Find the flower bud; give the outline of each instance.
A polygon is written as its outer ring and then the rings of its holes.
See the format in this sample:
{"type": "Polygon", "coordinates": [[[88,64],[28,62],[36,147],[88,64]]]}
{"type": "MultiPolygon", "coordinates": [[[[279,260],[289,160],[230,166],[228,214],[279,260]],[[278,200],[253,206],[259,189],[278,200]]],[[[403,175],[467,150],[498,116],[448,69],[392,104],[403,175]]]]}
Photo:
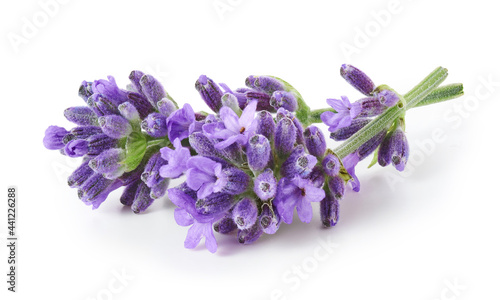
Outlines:
{"type": "Polygon", "coordinates": [[[405,133],[401,127],[398,127],[386,137],[380,146],[378,157],[378,161],[381,166],[385,166],[391,163],[399,171],[404,171],[407,162],[409,157],[409,145],[405,133]]]}
{"type": "Polygon", "coordinates": [[[86,155],[88,152],[88,141],[80,139],[76,139],[78,140],[72,140],[68,142],[64,148],[64,153],[70,157],[80,157],[86,155]]]}
{"type": "Polygon", "coordinates": [[[249,88],[253,88],[271,95],[276,91],[284,91],[285,89],[285,85],[280,81],[274,78],[267,76],[250,76],[246,79],[245,83],[249,88]]]}
{"type": "Polygon", "coordinates": [[[50,126],[46,129],[44,138],[43,143],[46,148],[50,150],[57,150],[61,149],[65,147],[65,145],[63,141],[63,138],[69,133],[65,128],[56,126],[50,126]]]}
{"type": "Polygon", "coordinates": [[[291,153],[295,143],[296,142],[297,130],[291,119],[285,117],[278,121],[276,129],[275,142],[275,146],[277,153],[279,157],[286,157],[291,153]]]}
{"type": "Polygon", "coordinates": [[[276,194],[277,188],[277,181],[271,169],[266,169],[263,173],[259,174],[254,180],[254,192],[261,200],[265,201],[274,198],[276,194]]]}
{"type": "Polygon", "coordinates": [[[387,129],[384,129],[369,140],[364,144],[359,147],[356,151],[357,155],[358,153],[359,159],[360,161],[367,157],[369,155],[374,151],[375,151],[377,147],[381,144],[383,140],[386,135],[387,129]]]}
{"type": "Polygon", "coordinates": [[[174,102],[169,99],[165,98],[164,98],[157,102],[157,106],[160,113],[167,117],[177,109],[177,108],[174,102]]]}
{"type": "Polygon", "coordinates": [[[270,99],[270,105],[274,107],[276,109],[283,108],[292,112],[298,109],[298,103],[296,98],[293,93],[284,91],[277,91],[272,94],[272,96],[270,99]]]}
{"type": "Polygon", "coordinates": [[[376,95],[381,104],[382,104],[388,107],[391,107],[397,104],[399,101],[400,100],[398,95],[394,92],[390,90],[383,90],[379,92],[376,95]]]}
{"type": "Polygon", "coordinates": [[[142,93],[144,94],[152,106],[156,107],[157,102],[163,98],[168,97],[163,87],[159,81],[150,75],[143,75],[140,79],[140,84],[142,93]]]}
{"type": "Polygon", "coordinates": [[[68,108],[64,111],[64,115],[68,121],[69,121],[78,125],[84,126],[91,125],[98,125],[97,118],[96,114],[94,113],[92,109],[87,106],[80,106],[76,107],[72,107],[68,108]]]}
{"type": "Polygon", "coordinates": [[[92,156],[98,155],[99,154],[104,151],[112,148],[117,146],[118,142],[118,140],[109,137],[105,134],[101,133],[103,134],[97,134],[93,135],[88,138],[88,154],[92,156]]]}
{"type": "Polygon", "coordinates": [[[157,199],[165,195],[166,192],[169,185],[170,179],[168,178],[164,178],[158,183],[151,187],[150,196],[153,199],[157,199]]]}
{"type": "Polygon", "coordinates": [[[305,129],[304,136],[305,142],[308,152],[312,155],[318,157],[322,157],[326,150],[326,143],[325,138],[321,130],[315,126],[312,125],[305,129]]]}
{"type": "Polygon", "coordinates": [[[382,113],[387,107],[381,103],[377,97],[368,97],[355,101],[360,104],[361,108],[361,112],[358,114],[357,118],[371,117],[376,116],[382,113]]]}
{"type": "Polygon", "coordinates": [[[73,140],[80,139],[88,139],[94,135],[103,134],[102,129],[98,126],[77,126],[79,127],[72,128],[67,135],[63,138],[63,142],[66,143],[73,140]]]}
{"type": "Polygon", "coordinates": [[[223,93],[219,86],[211,79],[204,75],[201,75],[196,82],[195,85],[196,90],[200,93],[200,95],[205,102],[214,112],[218,112],[222,106],[222,102],[221,100],[223,93]]]}
{"type": "Polygon", "coordinates": [[[274,112],[275,108],[271,106],[270,101],[271,97],[267,94],[263,92],[254,91],[250,91],[245,93],[245,95],[247,99],[247,103],[249,103],[252,101],[257,100],[257,110],[260,111],[262,110],[274,112]]]}
{"type": "Polygon", "coordinates": [[[133,212],[137,214],[142,212],[146,210],[153,202],[155,200],[150,197],[150,189],[144,182],[140,182],[138,185],[134,199],[131,208],[133,212]]]}
{"type": "Polygon", "coordinates": [[[334,176],[329,178],[327,183],[330,193],[330,195],[334,197],[335,199],[340,200],[344,197],[345,191],[345,181],[339,176],[334,176]]]}
{"type": "Polygon", "coordinates": [[[115,179],[123,174],[126,167],[120,163],[125,157],[125,151],[120,148],[113,148],[105,151],[101,153],[97,156],[89,161],[89,165],[96,173],[103,174],[104,177],[108,179],[115,179]]]}
{"type": "Polygon", "coordinates": [[[92,91],[92,82],[83,81],[79,88],[78,95],[86,102],[84,103],[88,103],[88,100],[91,95],[92,97],[93,92],[92,91]]]}
{"type": "Polygon", "coordinates": [[[338,175],[340,171],[341,164],[339,158],[332,154],[327,154],[324,159],[323,158],[322,164],[324,171],[327,175],[332,177],[338,175]]]}
{"type": "Polygon", "coordinates": [[[195,149],[198,154],[198,155],[205,156],[220,156],[220,153],[214,147],[214,145],[212,141],[208,138],[201,132],[193,132],[189,137],[189,143],[193,149],[195,149]]]}
{"type": "Polygon", "coordinates": [[[124,102],[118,106],[118,109],[120,113],[123,117],[129,121],[133,122],[137,122],[140,121],[140,115],[137,109],[132,103],[128,102],[124,102]]]}
{"type": "Polygon", "coordinates": [[[141,124],[141,128],[145,131],[151,136],[157,138],[163,137],[167,135],[168,130],[166,121],[167,117],[159,113],[152,113],[147,116],[147,117],[141,124]]]}
{"type": "Polygon", "coordinates": [[[222,187],[222,192],[224,192],[231,195],[235,195],[243,193],[247,189],[251,179],[248,174],[241,170],[233,167],[223,168],[221,173],[221,177],[223,177],[223,181],[227,182],[223,188],[222,187]]]}
{"type": "Polygon", "coordinates": [[[339,215],[339,204],[337,198],[336,198],[329,194],[327,194],[325,198],[320,202],[320,215],[323,226],[327,228],[335,226],[337,224],[339,215]]]}
{"type": "Polygon", "coordinates": [[[222,218],[222,219],[215,223],[213,227],[215,231],[222,234],[226,234],[231,232],[238,228],[236,224],[233,220],[232,215],[230,217],[228,216],[222,218]]]}
{"type": "Polygon", "coordinates": [[[156,152],[158,153],[153,154],[146,165],[142,174],[141,175],[141,180],[146,183],[147,186],[151,188],[156,185],[160,183],[163,179],[160,175],[160,171],[159,171],[161,167],[167,164],[167,161],[163,159],[160,152],[156,152]]]}
{"type": "Polygon", "coordinates": [[[95,173],[87,179],[78,189],[78,195],[81,200],[87,205],[92,205],[94,209],[98,208],[107,197],[109,193],[123,185],[118,181],[104,178],[102,174],[95,173]]]}
{"type": "Polygon", "coordinates": [[[126,186],[120,198],[120,202],[124,205],[127,206],[131,206],[133,203],[137,190],[138,187],[141,182],[140,180],[137,180],[132,183],[126,186]]]}
{"type": "Polygon", "coordinates": [[[241,116],[242,112],[242,111],[239,105],[238,98],[234,95],[230,93],[226,93],[221,97],[222,105],[230,108],[239,116],[241,116]]]}
{"type": "Polygon", "coordinates": [[[359,91],[365,95],[369,96],[374,92],[375,86],[373,82],[365,73],[351,65],[343,64],[341,67],[340,72],[341,76],[350,84],[359,91]]]}
{"type": "Polygon", "coordinates": [[[320,188],[323,186],[325,179],[324,171],[323,170],[321,166],[315,166],[310,173],[310,174],[305,177],[307,180],[308,178],[314,187],[320,188]]]}
{"type": "Polygon", "coordinates": [[[79,187],[89,178],[94,174],[94,172],[88,165],[88,160],[84,160],[80,166],[76,169],[73,172],[68,178],[67,183],[68,181],[68,185],[72,188],[79,187]]]}
{"type": "Polygon", "coordinates": [[[268,166],[271,159],[271,146],[269,141],[264,135],[257,134],[250,138],[247,147],[247,151],[246,151],[248,162],[249,167],[255,172],[259,172],[263,170],[268,166]]]}
{"type": "Polygon", "coordinates": [[[236,224],[238,228],[242,230],[247,229],[254,225],[257,219],[258,211],[255,201],[249,198],[245,197],[237,203],[234,207],[232,211],[233,220],[236,224]]]}
{"type": "Polygon", "coordinates": [[[88,100],[88,104],[89,106],[94,112],[97,116],[101,116],[114,114],[118,114],[119,112],[117,106],[110,100],[104,97],[103,95],[99,94],[93,94],[88,100]]]}
{"type": "Polygon", "coordinates": [[[256,134],[260,134],[266,137],[269,141],[273,141],[275,136],[276,125],[273,119],[273,117],[271,113],[267,111],[258,111],[255,118],[256,126],[256,134]]]}
{"type": "Polygon", "coordinates": [[[283,108],[279,108],[276,115],[276,120],[278,121],[285,117],[289,118],[293,123],[296,129],[296,143],[299,144],[303,144],[305,143],[303,134],[304,130],[302,125],[300,121],[295,116],[293,113],[283,108]]]}
{"type": "Polygon", "coordinates": [[[238,230],[238,234],[237,235],[239,243],[244,244],[250,244],[254,242],[262,235],[263,231],[260,225],[256,222],[253,226],[247,229],[242,230],[238,230]]]}
{"type": "Polygon", "coordinates": [[[106,116],[99,117],[99,124],[103,132],[110,137],[117,139],[128,136],[132,132],[132,128],[128,120],[118,115],[108,115],[106,116]]]}
{"type": "Polygon", "coordinates": [[[285,161],[282,165],[280,170],[282,175],[286,177],[292,178],[298,175],[302,177],[305,177],[310,174],[317,162],[317,158],[306,153],[302,145],[297,145],[293,150],[289,157],[285,161]]]}
{"type": "Polygon", "coordinates": [[[233,203],[233,199],[231,195],[224,193],[213,193],[208,196],[204,198],[196,200],[195,206],[196,212],[202,215],[213,215],[221,213],[226,211],[230,209],[233,203]]]}
{"type": "Polygon", "coordinates": [[[280,217],[279,215],[275,213],[275,209],[267,203],[262,204],[262,210],[259,221],[261,228],[262,228],[264,233],[268,234],[272,234],[276,233],[279,228],[280,222],[280,217]]]}
{"type": "Polygon", "coordinates": [[[146,117],[151,113],[155,111],[155,109],[153,106],[146,97],[141,94],[137,93],[130,92],[128,95],[128,102],[134,106],[139,114],[140,118],[140,119],[144,119],[146,117]]]}
{"type": "Polygon", "coordinates": [[[366,118],[362,118],[360,119],[354,119],[351,124],[350,126],[344,127],[339,129],[335,131],[330,134],[330,138],[336,141],[342,141],[347,139],[351,136],[369,123],[370,123],[371,119],[366,118]]]}

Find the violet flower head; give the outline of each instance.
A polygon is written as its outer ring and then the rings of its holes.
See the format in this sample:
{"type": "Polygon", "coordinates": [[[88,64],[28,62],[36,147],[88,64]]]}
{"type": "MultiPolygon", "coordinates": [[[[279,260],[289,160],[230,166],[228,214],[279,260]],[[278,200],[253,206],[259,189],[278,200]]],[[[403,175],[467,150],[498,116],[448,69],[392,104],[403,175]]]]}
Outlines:
{"type": "Polygon", "coordinates": [[[108,80],[102,79],[94,81],[92,86],[92,90],[93,94],[100,94],[111,101],[111,102],[117,106],[123,102],[127,101],[127,91],[123,90],[118,87],[115,80],[113,76],[107,76],[108,80]]]}
{"type": "Polygon", "coordinates": [[[75,139],[77,140],[72,140],[67,143],[64,148],[64,153],[70,157],[81,157],[87,154],[88,152],[88,142],[87,140],[79,139],[75,139]]]}
{"type": "Polygon", "coordinates": [[[188,137],[190,132],[189,131],[191,125],[195,120],[195,115],[193,110],[191,106],[186,103],[182,108],[174,112],[168,117],[166,122],[168,131],[168,138],[172,141],[178,138],[182,140],[188,137]]]}
{"type": "Polygon", "coordinates": [[[210,126],[205,125],[204,130],[209,138],[221,139],[223,140],[215,144],[215,148],[220,149],[226,148],[234,143],[237,143],[241,145],[246,145],[250,137],[254,134],[256,125],[254,118],[257,102],[253,101],[246,106],[242,113],[241,117],[238,117],[236,113],[231,109],[227,107],[222,107],[220,110],[220,118],[222,119],[225,129],[219,129],[215,123],[209,124],[210,126]]]}
{"type": "Polygon", "coordinates": [[[329,111],[322,113],[320,117],[323,122],[329,127],[329,131],[332,132],[336,131],[338,129],[346,127],[351,125],[353,119],[354,119],[360,114],[362,109],[361,104],[357,102],[351,104],[346,96],[342,96],[341,100],[335,99],[327,99],[327,103],[336,111],[336,113],[329,111]]]}
{"type": "Polygon", "coordinates": [[[293,220],[293,212],[296,206],[299,218],[303,223],[309,223],[313,216],[311,202],[319,202],[325,197],[325,193],[323,189],[316,187],[307,179],[297,176],[292,179],[282,178],[279,183],[278,192],[275,201],[277,201],[277,208],[282,219],[286,224],[291,224],[293,220]]]}
{"type": "Polygon", "coordinates": [[[166,136],[168,132],[167,123],[167,117],[162,114],[158,113],[150,113],[145,120],[143,120],[141,124],[141,128],[149,135],[153,137],[158,138],[166,136]]]}
{"type": "Polygon", "coordinates": [[[186,182],[189,187],[197,192],[197,198],[204,198],[213,193],[221,191],[227,184],[227,178],[222,175],[222,165],[219,163],[205,157],[191,157],[187,162],[187,168],[186,175],[187,177],[186,182]]]}
{"type": "Polygon", "coordinates": [[[179,138],[176,138],[173,143],[175,150],[168,147],[164,147],[160,149],[161,155],[163,159],[168,162],[160,168],[160,176],[167,178],[178,178],[188,169],[187,162],[190,157],[190,152],[188,148],[181,145],[179,138]]]}
{"type": "Polygon", "coordinates": [[[363,94],[368,96],[372,94],[375,88],[373,81],[363,72],[355,67],[344,63],[341,67],[340,72],[341,75],[346,81],[363,94]]]}

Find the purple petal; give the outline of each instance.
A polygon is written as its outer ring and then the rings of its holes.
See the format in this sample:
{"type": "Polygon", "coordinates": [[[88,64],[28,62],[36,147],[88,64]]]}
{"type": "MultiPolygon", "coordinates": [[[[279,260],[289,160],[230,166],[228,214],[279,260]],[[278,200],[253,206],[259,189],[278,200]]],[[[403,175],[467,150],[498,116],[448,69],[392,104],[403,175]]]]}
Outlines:
{"type": "Polygon", "coordinates": [[[297,213],[301,222],[306,223],[310,223],[310,222],[312,219],[313,214],[312,207],[310,203],[304,199],[301,202],[300,200],[297,206],[297,213]]]}
{"type": "Polygon", "coordinates": [[[240,130],[241,126],[240,126],[237,114],[231,109],[225,106],[220,109],[220,117],[223,121],[226,128],[231,131],[237,134],[240,130]]]}
{"type": "Polygon", "coordinates": [[[176,208],[174,212],[174,218],[177,224],[181,226],[189,226],[193,224],[194,223],[194,219],[185,209],[181,208],[176,208]]]}
{"type": "Polygon", "coordinates": [[[251,101],[244,109],[240,118],[239,123],[242,127],[246,127],[245,128],[250,126],[254,119],[258,101],[251,101]]]}

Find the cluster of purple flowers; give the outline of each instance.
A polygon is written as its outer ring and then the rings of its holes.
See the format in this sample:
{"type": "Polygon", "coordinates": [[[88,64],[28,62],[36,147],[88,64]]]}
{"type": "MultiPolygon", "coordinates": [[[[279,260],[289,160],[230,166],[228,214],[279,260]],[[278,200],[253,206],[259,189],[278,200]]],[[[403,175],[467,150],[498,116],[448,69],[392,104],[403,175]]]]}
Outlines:
{"type": "MultiPolygon", "coordinates": [[[[45,132],[44,144],[48,149],[57,150],[70,157],[83,157],[82,163],[68,179],[69,186],[78,189],[78,195],[83,202],[97,208],[114,189],[125,187],[119,200],[137,213],[144,211],[152,202],[168,193],[168,197],[177,207],[174,214],[176,222],[182,226],[190,226],[184,247],[195,248],[203,238],[209,251],[216,252],[217,246],[213,230],[223,234],[235,232],[240,243],[247,244],[255,242],[262,234],[275,234],[282,223],[291,224],[295,209],[301,222],[309,223],[313,217],[312,202],[320,202],[321,221],[326,228],[337,224],[339,200],[343,198],[347,181],[351,181],[354,190],[359,191],[359,182],[353,172],[356,164],[378,148],[378,163],[383,166],[391,163],[399,170],[404,169],[408,156],[408,145],[404,133],[404,121],[399,120],[342,160],[326,146],[325,137],[318,127],[311,125],[305,128],[295,115],[301,104],[300,95],[284,81],[270,76],[250,76],[245,80],[246,87],[233,90],[223,83],[216,83],[205,75],[200,76],[194,86],[213,113],[195,112],[188,103],[179,108],[156,79],[139,71],[134,71],[129,75],[130,83],[126,90],[118,88],[113,77],[103,80],[82,83],[78,94],[88,105],[68,108],[63,115],[77,126],[70,130],[52,125],[45,132]],[[168,189],[169,181],[184,175],[186,180],[178,186],[168,189]]],[[[347,139],[388,108],[400,102],[400,97],[393,90],[377,88],[365,74],[352,66],[343,65],[340,74],[367,97],[352,103],[345,97],[327,100],[334,110],[324,112],[320,117],[329,128],[333,140],[340,141],[347,139]]]]}

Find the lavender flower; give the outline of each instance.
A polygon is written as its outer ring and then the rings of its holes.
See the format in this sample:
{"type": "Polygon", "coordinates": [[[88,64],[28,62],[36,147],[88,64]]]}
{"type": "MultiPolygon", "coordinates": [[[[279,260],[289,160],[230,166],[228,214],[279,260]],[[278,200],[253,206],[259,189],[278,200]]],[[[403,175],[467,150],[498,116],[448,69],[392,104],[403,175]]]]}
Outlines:
{"type": "Polygon", "coordinates": [[[96,115],[91,108],[90,108],[86,106],[78,106],[76,107],[72,107],[68,108],[64,111],[64,115],[68,121],[69,121],[78,125],[86,126],[89,125],[96,125],[98,124],[98,120],[96,115]]]}
{"type": "Polygon", "coordinates": [[[132,128],[127,119],[117,115],[110,115],[104,116],[99,118],[99,124],[103,132],[110,137],[117,139],[128,136],[132,132],[132,128]]]}
{"type": "Polygon", "coordinates": [[[178,110],[173,113],[168,117],[166,122],[168,131],[168,136],[171,141],[177,139],[183,140],[189,136],[189,129],[191,125],[195,120],[194,112],[191,106],[186,103],[183,108],[178,110]]]}
{"type": "Polygon", "coordinates": [[[262,135],[255,135],[250,138],[247,148],[247,153],[246,151],[249,166],[253,171],[258,172],[262,171],[269,165],[271,158],[272,151],[270,143],[268,139],[262,135]]]}
{"type": "Polygon", "coordinates": [[[305,142],[307,149],[311,155],[318,157],[322,157],[326,150],[326,143],[324,135],[318,127],[311,125],[304,131],[305,142]]]}
{"type": "Polygon", "coordinates": [[[270,105],[274,107],[276,109],[283,108],[287,110],[292,112],[296,110],[297,110],[298,106],[297,100],[293,93],[284,91],[275,91],[269,101],[270,105]]]}
{"type": "Polygon", "coordinates": [[[168,162],[160,168],[160,176],[167,178],[178,178],[188,169],[187,162],[190,157],[190,152],[188,148],[182,146],[179,138],[175,139],[173,144],[176,150],[165,147],[160,150],[162,158],[168,162]]]}
{"type": "Polygon", "coordinates": [[[62,127],[54,126],[50,126],[46,129],[45,134],[45,136],[43,140],[43,143],[46,148],[50,150],[56,150],[64,148],[65,144],[63,143],[63,139],[69,132],[65,129],[62,127]]]}
{"type": "Polygon", "coordinates": [[[258,214],[258,210],[255,201],[249,198],[245,197],[237,203],[234,207],[232,211],[233,219],[238,228],[242,230],[248,229],[254,225],[257,219],[258,214]]]}
{"type": "Polygon", "coordinates": [[[340,72],[341,76],[350,84],[359,91],[364,94],[368,96],[372,94],[375,88],[375,86],[371,79],[363,72],[355,67],[344,63],[341,67],[340,72]]]}
{"type": "Polygon", "coordinates": [[[325,196],[325,191],[314,186],[309,180],[301,178],[300,176],[297,176],[292,179],[282,178],[279,183],[278,190],[278,194],[275,200],[281,218],[286,224],[291,224],[293,219],[293,212],[296,206],[297,208],[297,212],[300,220],[305,223],[309,223],[312,218],[312,209],[311,202],[320,202],[325,196]]]}
{"type": "Polygon", "coordinates": [[[342,100],[334,99],[327,99],[327,103],[333,108],[335,109],[336,113],[331,112],[327,111],[321,114],[321,120],[329,127],[329,131],[333,132],[338,129],[346,127],[351,125],[353,119],[357,117],[361,112],[362,108],[360,102],[355,102],[351,104],[346,96],[341,97],[342,100]]]}
{"type": "Polygon", "coordinates": [[[207,105],[215,112],[219,112],[222,106],[221,100],[223,93],[217,84],[211,79],[204,75],[201,75],[195,83],[195,88],[199,91],[200,95],[207,105]]]}
{"type": "Polygon", "coordinates": [[[82,139],[78,139],[76,140],[72,140],[68,142],[64,148],[64,153],[70,157],[81,157],[87,154],[88,152],[88,141],[82,139]]]}
{"type": "Polygon", "coordinates": [[[332,154],[327,154],[324,159],[323,158],[322,164],[325,174],[332,177],[338,175],[340,171],[341,164],[339,158],[332,154]]]}
{"type": "Polygon", "coordinates": [[[403,172],[409,157],[409,145],[405,134],[402,128],[399,126],[385,138],[381,144],[378,154],[378,161],[381,166],[385,166],[391,163],[399,172],[403,172]]]}
{"type": "Polygon", "coordinates": [[[146,132],[151,136],[156,138],[160,138],[166,136],[168,132],[167,123],[167,116],[166,118],[163,114],[157,113],[152,113],[148,115],[148,116],[141,124],[142,129],[146,132]]]}
{"type": "Polygon", "coordinates": [[[257,176],[254,181],[254,192],[260,199],[265,201],[274,198],[276,194],[277,190],[277,181],[272,170],[267,168],[265,171],[257,176]]]}
{"type": "Polygon", "coordinates": [[[400,99],[398,95],[394,92],[390,90],[382,90],[376,94],[376,96],[380,102],[382,104],[388,107],[391,107],[395,105],[399,102],[400,99]]]}
{"type": "Polygon", "coordinates": [[[280,215],[275,213],[276,209],[272,206],[271,207],[268,203],[264,203],[262,206],[262,211],[260,217],[260,225],[263,230],[264,233],[268,234],[272,234],[276,233],[279,228],[281,221],[280,215]]]}

